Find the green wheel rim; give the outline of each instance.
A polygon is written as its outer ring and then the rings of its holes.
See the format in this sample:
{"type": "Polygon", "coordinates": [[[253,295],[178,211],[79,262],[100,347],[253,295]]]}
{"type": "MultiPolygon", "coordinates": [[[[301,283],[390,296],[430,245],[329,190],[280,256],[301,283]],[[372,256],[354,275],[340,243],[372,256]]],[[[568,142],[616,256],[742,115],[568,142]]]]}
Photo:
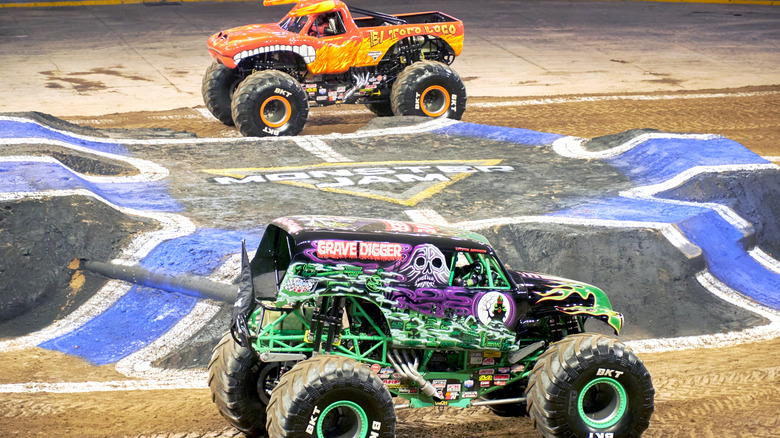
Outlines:
{"type": "Polygon", "coordinates": [[[610,427],[616,424],[623,417],[627,410],[628,400],[627,394],[622,384],[612,378],[602,377],[589,382],[581,391],[578,398],[578,412],[581,420],[591,427],[601,429],[610,427]]]}
{"type": "Polygon", "coordinates": [[[323,410],[317,421],[317,432],[318,438],[365,438],[368,434],[368,417],[362,407],[351,401],[339,401],[331,404],[323,410]]]}

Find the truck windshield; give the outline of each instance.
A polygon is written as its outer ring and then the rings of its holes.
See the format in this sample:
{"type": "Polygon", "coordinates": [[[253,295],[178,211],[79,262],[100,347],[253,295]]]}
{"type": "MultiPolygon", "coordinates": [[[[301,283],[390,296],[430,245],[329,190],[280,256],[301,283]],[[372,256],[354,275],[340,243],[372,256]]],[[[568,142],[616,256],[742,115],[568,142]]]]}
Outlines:
{"type": "Polygon", "coordinates": [[[299,33],[303,28],[308,20],[308,16],[304,16],[294,17],[286,16],[279,24],[281,28],[294,33],[299,33]]]}

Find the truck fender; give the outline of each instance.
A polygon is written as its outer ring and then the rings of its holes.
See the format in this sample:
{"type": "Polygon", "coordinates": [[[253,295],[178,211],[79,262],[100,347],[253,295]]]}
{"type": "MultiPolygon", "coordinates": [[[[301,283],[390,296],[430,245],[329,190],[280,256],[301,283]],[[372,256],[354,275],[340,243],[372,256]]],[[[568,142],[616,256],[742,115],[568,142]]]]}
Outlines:
{"type": "Polygon", "coordinates": [[[622,314],[607,307],[595,305],[596,306],[569,306],[565,307],[561,306],[554,306],[557,311],[570,316],[580,316],[594,318],[600,320],[610,326],[614,331],[617,336],[622,328],[624,318],[622,314]]]}

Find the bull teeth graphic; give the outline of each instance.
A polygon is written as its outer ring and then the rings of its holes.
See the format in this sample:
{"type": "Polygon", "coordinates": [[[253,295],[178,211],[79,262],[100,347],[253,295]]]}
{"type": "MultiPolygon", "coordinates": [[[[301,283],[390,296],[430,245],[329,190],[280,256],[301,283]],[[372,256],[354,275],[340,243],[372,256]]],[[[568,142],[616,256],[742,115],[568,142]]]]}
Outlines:
{"type": "Polygon", "coordinates": [[[296,46],[282,45],[274,45],[272,46],[266,46],[240,52],[234,56],[233,60],[237,63],[243,59],[248,57],[275,51],[291,51],[301,56],[308,65],[316,60],[316,51],[314,47],[307,45],[296,46]]]}

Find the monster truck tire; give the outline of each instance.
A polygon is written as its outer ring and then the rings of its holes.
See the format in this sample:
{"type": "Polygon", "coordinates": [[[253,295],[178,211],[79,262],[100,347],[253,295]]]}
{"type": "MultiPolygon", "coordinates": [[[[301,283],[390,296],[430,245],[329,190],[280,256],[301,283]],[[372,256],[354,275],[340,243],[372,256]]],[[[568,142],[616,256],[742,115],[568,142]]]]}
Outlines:
{"type": "Polygon", "coordinates": [[[364,105],[376,115],[380,117],[386,117],[394,115],[391,103],[388,99],[388,101],[369,103],[364,105]]]}
{"type": "Polygon", "coordinates": [[[253,437],[265,435],[266,409],[269,389],[257,383],[265,381],[278,365],[277,363],[261,363],[250,350],[237,344],[230,333],[227,333],[213,350],[211,359],[208,366],[209,374],[209,385],[212,396],[212,400],[217,406],[219,412],[228,422],[248,436],[253,437]]]}
{"type": "Polygon", "coordinates": [[[242,79],[231,69],[215,62],[209,67],[204,75],[202,82],[202,95],[206,106],[213,116],[226,125],[231,126],[234,124],[231,111],[232,96],[242,79]]]}
{"type": "Polygon", "coordinates": [[[530,375],[526,393],[529,411],[536,428],[546,437],[593,436],[635,437],[640,435],[648,426],[654,407],[654,391],[650,376],[644,365],[628,347],[615,339],[605,335],[584,333],[569,336],[554,344],[540,356],[530,375]]]}
{"type": "Polygon", "coordinates": [[[295,79],[283,72],[272,70],[266,70],[254,73],[246,78],[235,91],[232,102],[232,116],[237,128],[245,136],[278,136],[297,135],[303,128],[307,120],[309,109],[307,95],[301,86],[295,79]]]}
{"type": "Polygon", "coordinates": [[[465,87],[459,75],[448,66],[442,63],[433,61],[419,61],[404,69],[394,83],[391,94],[391,102],[392,110],[395,115],[406,116],[410,115],[436,117],[445,117],[460,120],[465,109],[467,97],[465,87]]]}
{"type": "Polygon", "coordinates": [[[374,437],[389,438],[394,437],[396,419],[391,395],[382,382],[368,367],[352,359],[333,355],[321,355],[299,363],[282,376],[278,386],[273,391],[268,409],[267,429],[271,437],[297,438],[302,437],[348,438],[357,437],[361,438],[374,437]]]}

